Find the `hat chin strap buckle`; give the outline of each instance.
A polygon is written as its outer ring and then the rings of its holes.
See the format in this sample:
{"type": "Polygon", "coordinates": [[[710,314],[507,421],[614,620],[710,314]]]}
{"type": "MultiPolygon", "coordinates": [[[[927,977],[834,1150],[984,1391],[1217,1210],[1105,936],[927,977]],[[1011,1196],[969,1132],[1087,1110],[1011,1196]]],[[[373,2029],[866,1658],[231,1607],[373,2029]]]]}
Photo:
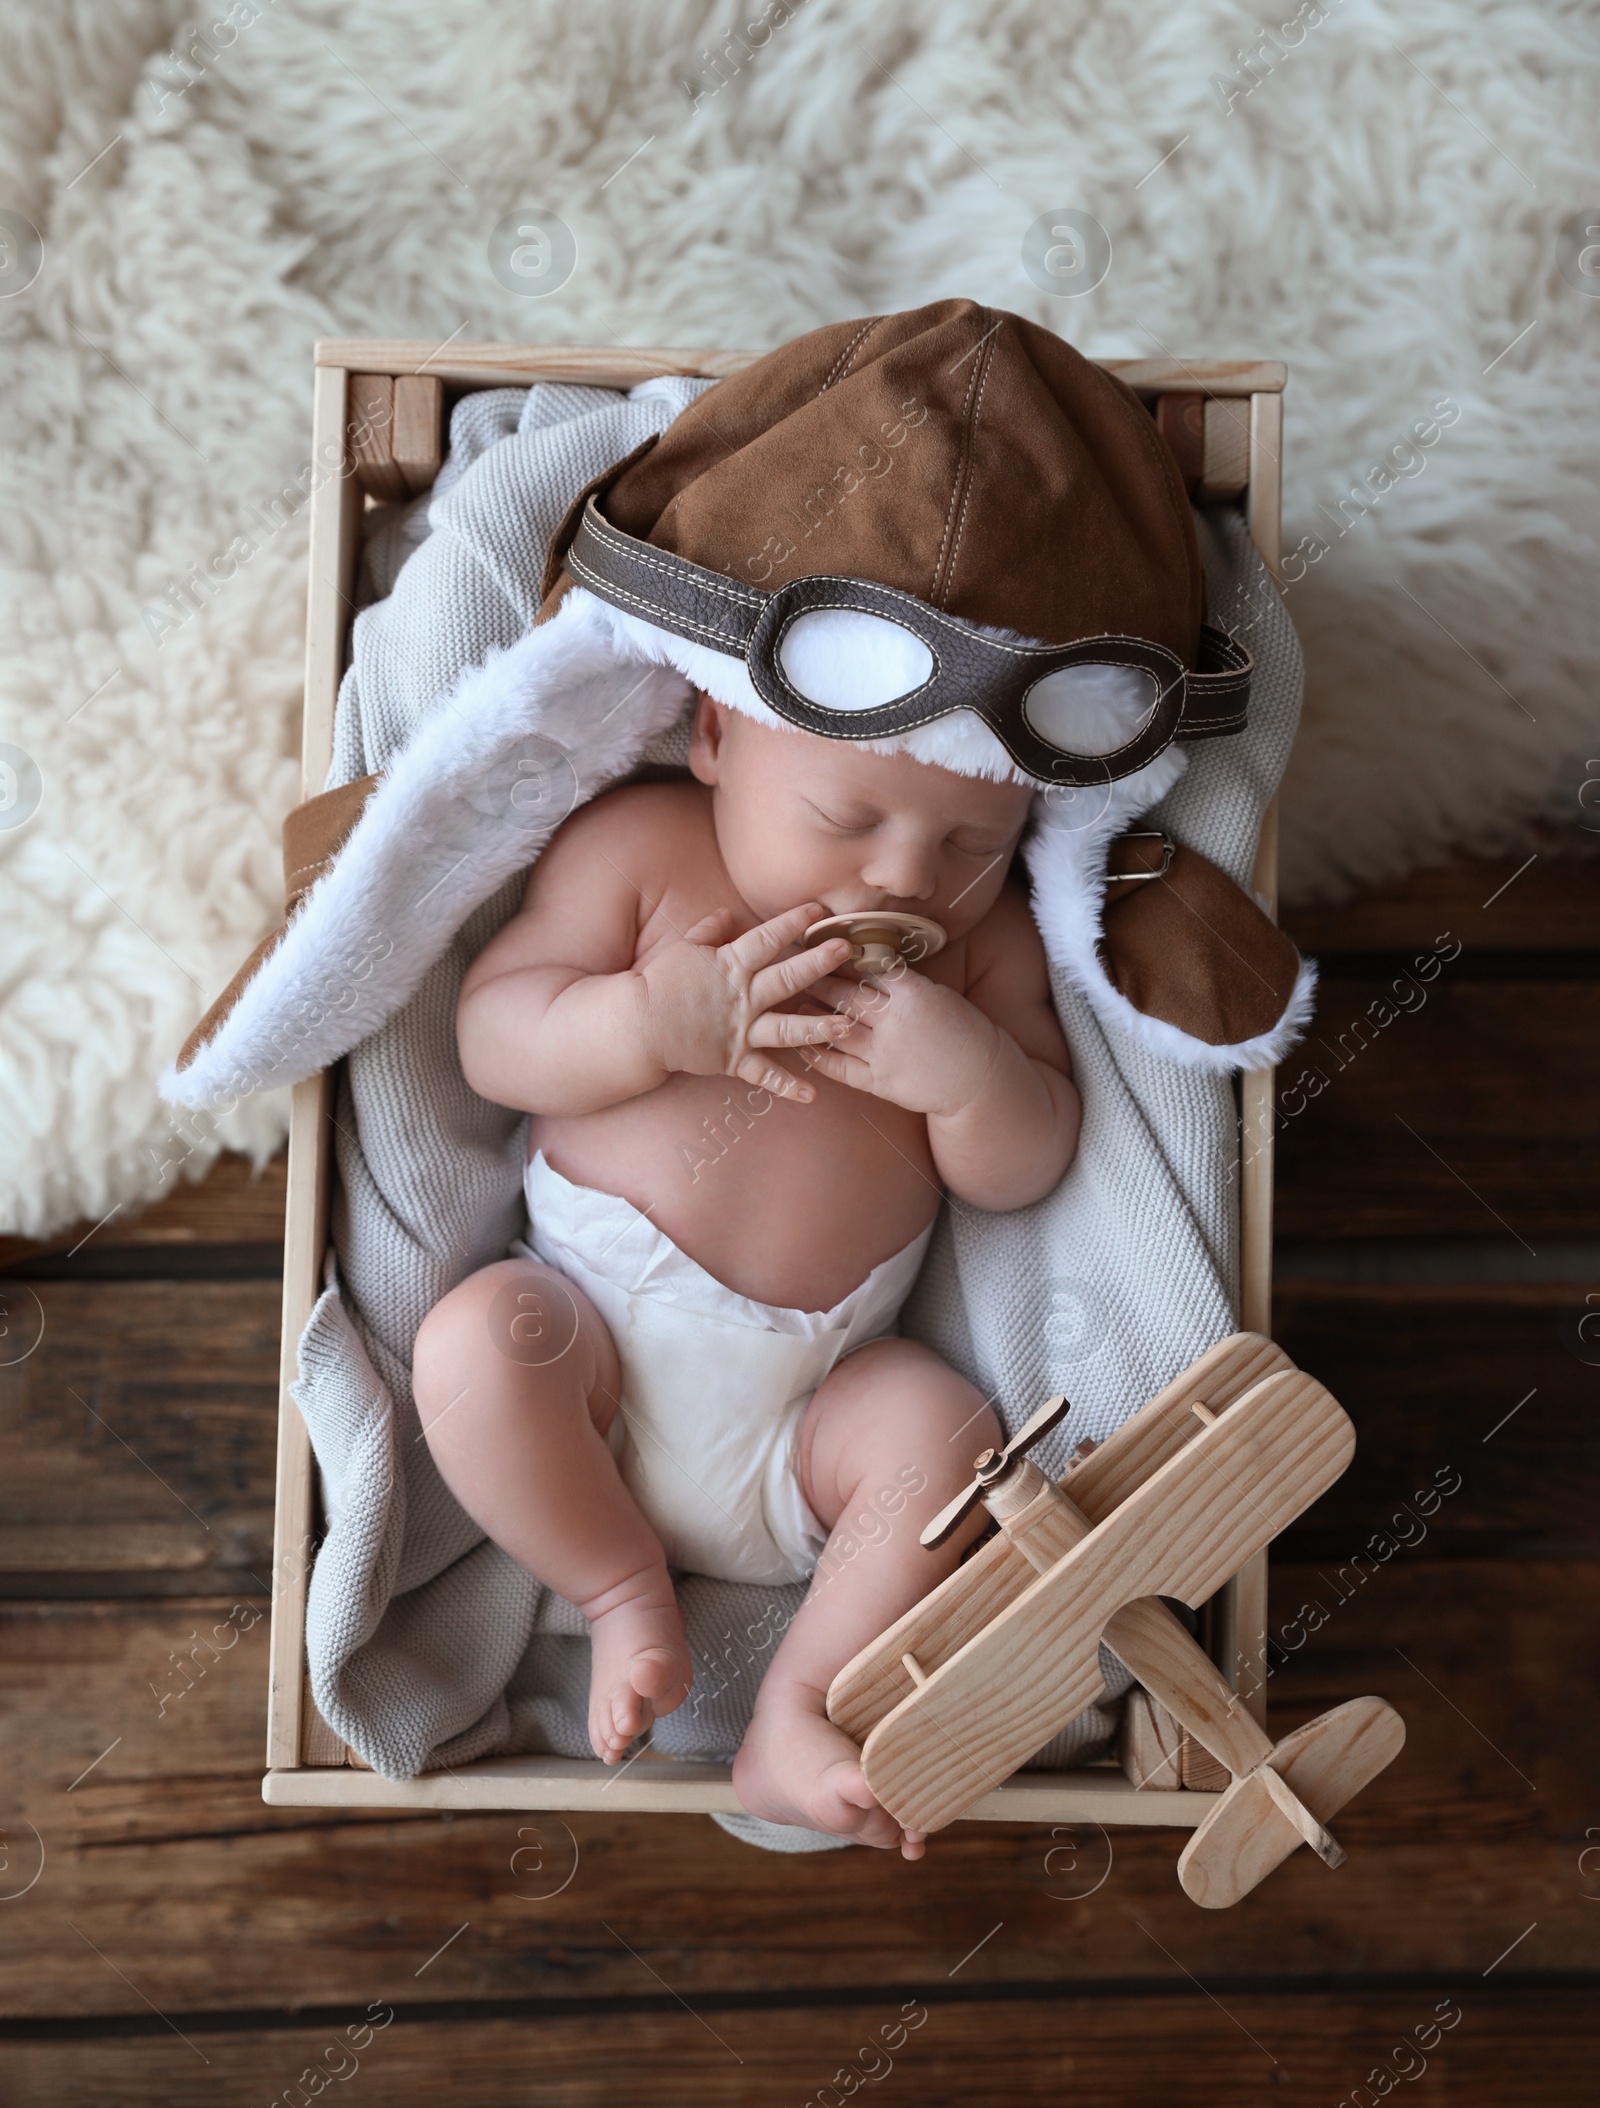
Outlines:
{"type": "Polygon", "coordinates": [[[1155,868],[1106,873],[1104,882],[1108,887],[1126,883],[1142,884],[1165,877],[1173,861],[1176,845],[1172,838],[1160,830],[1132,830],[1118,837],[1114,847],[1145,841],[1155,841],[1161,843],[1161,861],[1155,868]]]}

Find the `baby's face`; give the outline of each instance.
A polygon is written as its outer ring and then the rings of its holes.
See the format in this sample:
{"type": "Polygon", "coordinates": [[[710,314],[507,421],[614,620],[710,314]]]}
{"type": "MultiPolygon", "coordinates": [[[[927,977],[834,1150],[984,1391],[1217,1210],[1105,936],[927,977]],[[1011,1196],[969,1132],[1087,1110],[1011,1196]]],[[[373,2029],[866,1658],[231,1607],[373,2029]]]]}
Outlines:
{"type": "Polygon", "coordinates": [[[1023,785],[970,778],[900,755],[884,755],[806,733],[763,726],[701,694],[696,713],[689,766],[700,781],[713,787],[716,833],[724,863],[741,897],[763,920],[814,899],[833,914],[865,909],[903,910],[930,916],[954,939],[971,930],[994,905],[1028,816],[1033,793],[1023,785]]]}

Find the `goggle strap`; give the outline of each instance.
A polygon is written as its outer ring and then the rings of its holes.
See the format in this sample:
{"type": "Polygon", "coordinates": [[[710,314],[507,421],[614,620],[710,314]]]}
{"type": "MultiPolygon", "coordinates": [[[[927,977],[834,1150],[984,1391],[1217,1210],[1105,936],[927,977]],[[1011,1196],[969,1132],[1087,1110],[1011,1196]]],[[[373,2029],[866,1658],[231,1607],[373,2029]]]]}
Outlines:
{"type": "Polygon", "coordinates": [[[592,495],[586,504],[564,562],[574,578],[610,602],[690,641],[742,660],[768,595],[628,535],[604,519],[592,495]]]}
{"type": "MultiPolygon", "coordinates": [[[[592,495],[585,505],[564,562],[573,577],[610,603],[688,640],[743,660],[770,595],[644,542],[607,522],[592,495]]],[[[1237,639],[1211,624],[1202,628],[1196,668],[1184,675],[1180,716],[1174,737],[1186,740],[1236,735],[1246,723],[1253,665],[1252,655],[1237,639]]]]}

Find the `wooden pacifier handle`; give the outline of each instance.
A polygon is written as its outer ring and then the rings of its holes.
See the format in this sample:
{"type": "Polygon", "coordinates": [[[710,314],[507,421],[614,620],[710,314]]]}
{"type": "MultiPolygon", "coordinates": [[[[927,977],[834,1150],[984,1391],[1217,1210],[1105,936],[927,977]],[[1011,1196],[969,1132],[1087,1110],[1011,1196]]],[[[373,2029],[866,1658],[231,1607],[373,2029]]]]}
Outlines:
{"type": "Polygon", "coordinates": [[[857,911],[829,917],[809,927],[804,936],[808,947],[832,937],[847,937],[853,948],[852,963],[868,973],[882,973],[900,959],[912,962],[932,956],[943,948],[947,938],[943,927],[927,918],[899,911],[857,911]]]}

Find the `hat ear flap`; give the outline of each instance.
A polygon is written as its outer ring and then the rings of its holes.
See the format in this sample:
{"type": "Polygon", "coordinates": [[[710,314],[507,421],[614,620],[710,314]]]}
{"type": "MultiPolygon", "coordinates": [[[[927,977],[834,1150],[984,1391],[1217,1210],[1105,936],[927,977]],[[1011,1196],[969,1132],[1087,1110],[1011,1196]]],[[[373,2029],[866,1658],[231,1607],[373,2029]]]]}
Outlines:
{"type": "Polygon", "coordinates": [[[330,869],[352,834],[380,778],[373,774],[317,795],[295,807],[285,816],[282,832],[285,885],[285,922],[259,942],[186,1039],[174,1065],[179,1073],[188,1068],[223,1027],[247,987],[287,934],[288,921],[316,881],[330,869]]]}
{"type": "Polygon", "coordinates": [[[1165,1024],[1210,1048],[1235,1048],[1274,1036],[1292,1011],[1304,968],[1296,947],[1247,892],[1210,861],[1184,845],[1174,845],[1162,871],[1146,873],[1136,868],[1150,837],[1125,836],[1113,844],[1098,958],[1111,985],[1140,1015],[1165,1024]]]}

